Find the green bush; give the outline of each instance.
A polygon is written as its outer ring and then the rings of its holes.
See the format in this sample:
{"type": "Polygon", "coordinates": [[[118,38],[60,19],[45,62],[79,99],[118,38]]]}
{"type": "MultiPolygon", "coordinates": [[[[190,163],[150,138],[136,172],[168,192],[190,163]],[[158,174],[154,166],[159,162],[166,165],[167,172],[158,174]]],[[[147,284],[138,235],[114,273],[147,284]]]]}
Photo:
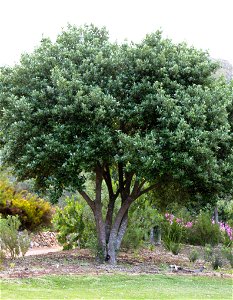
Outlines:
{"type": "Polygon", "coordinates": [[[130,222],[124,237],[122,243],[121,247],[127,249],[136,249],[140,247],[143,243],[144,235],[145,233],[143,229],[137,226],[133,227],[133,224],[131,219],[130,222]]]}
{"type": "Polygon", "coordinates": [[[218,254],[216,254],[212,256],[211,263],[213,269],[216,270],[219,268],[223,267],[221,266],[223,265],[221,256],[218,254]]]}
{"type": "Polygon", "coordinates": [[[164,246],[167,250],[172,252],[172,253],[176,255],[180,252],[181,246],[181,242],[183,237],[184,231],[184,227],[179,223],[175,220],[174,220],[171,222],[170,222],[166,220],[163,222],[162,229],[162,238],[164,246]]]}
{"type": "Polygon", "coordinates": [[[223,255],[229,262],[232,268],[233,268],[233,249],[230,247],[224,247],[222,250],[223,255]]]}
{"type": "Polygon", "coordinates": [[[217,202],[218,213],[220,218],[224,223],[228,223],[229,225],[233,227],[233,200],[232,196],[229,196],[225,198],[227,199],[222,199],[217,202]]]}
{"type": "Polygon", "coordinates": [[[25,257],[26,252],[29,250],[31,240],[27,231],[28,230],[23,230],[25,231],[20,232],[18,236],[18,240],[20,251],[23,257],[25,257]]]}
{"type": "Polygon", "coordinates": [[[64,249],[71,249],[78,246],[82,247],[87,246],[93,246],[90,240],[94,239],[93,233],[95,230],[95,225],[93,220],[90,214],[88,216],[89,209],[85,203],[84,204],[81,200],[73,198],[65,198],[65,206],[62,208],[57,208],[56,212],[53,218],[54,229],[58,231],[58,241],[62,244],[64,249]]]}
{"type": "Polygon", "coordinates": [[[174,255],[178,255],[181,249],[181,244],[176,242],[170,242],[169,246],[170,250],[174,255]]]}
{"type": "MultiPolygon", "coordinates": [[[[233,240],[226,231],[223,231],[221,232],[222,236],[221,241],[224,246],[227,247],[232,247],[233,245],[233,240]]],[[[232,229],[231,230],[232,232],[232,229]]]]}
{"type": "Polygon", "coordinates": [[[0,213],[3,217],[7,217],[9,215],[15,216],[18,215],[21,224],[19,229],[26,229],[31,231],[35,231],[40,229],[43,227],[47,227],[51,226],[51,222],[52,218],[53,210],[50,204],[46,201],[36,196],[31,194],[26,191],[17,192],[11,184],[6,180],[0,180],[0,213]]]}
{"type": "Polygon", "coordinates": [[[189,257],[188,255],[190,262],[192,262],[194,263],[199,257],[199,252],[197,250],[193,250],[189,253],[189,257]]]}
{"type": "Polygon", "coordinates": [[[128,226],[124,237],[122,243],[122,248],[132,249],[136,249],[141,246],[144,242],[148,242],[150,237],[150,232],[151,228],[160,226],[163,219],[163,217],[158,211],[158,210],[151,205],[150,200],[146,197],[142,197],[131,207],[129,211],[129,215],[128,226]]]}
{"type": "Polygon", "coordinates": [[[19,230],[20,225],[20,221],[18,216],[9,216],[5,219],[0,217],[0,242],[1,250],[5,251],[5,252],[10,254],[11,259],[15,259],[21,252],[23,256],[24,257],[30,246],[30,239],[27,232],[25,231],[20,233],[18,230],[19,230]]]}
{"type": "Polygon", "coordinates": [[[220,229],[218,224],[213,224],[211,218],[210,214],[206,212],[200,212],[200,213],[195,221],[191,227],[187,229],[187,241],[189,244],[196,245],[203,245],[203,246],[207,244],[216,245],[220,242],[221,238],[221,234],[220,229]]]}
{"type": "Polygon", "coordinates": [[[214,253],[214,250],[212,246],[208,244],[206,244],[204,248],[204,257],[205,261],[210,262],[214,253]]]}

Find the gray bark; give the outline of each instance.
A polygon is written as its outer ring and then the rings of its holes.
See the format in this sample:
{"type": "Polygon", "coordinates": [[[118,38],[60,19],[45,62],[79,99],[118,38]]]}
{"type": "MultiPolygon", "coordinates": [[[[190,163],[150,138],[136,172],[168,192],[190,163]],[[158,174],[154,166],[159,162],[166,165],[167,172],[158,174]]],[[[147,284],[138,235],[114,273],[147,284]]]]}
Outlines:
{"type": "Polygon", "coordinates": [[[219,208],[215,207],[214,212],[214,220],[217,225],[219,221],[218,214],[218,209],[219,208]]]}
{"type": "Polygon", "coordinates": [[[155,245],[161,245],[161,227],[160,226],[156,226],[154,229],[155,237],[155,245]]]}
{"type": "Polygon", "coordinates": [[[119,251],[123,238],[127,228],[128,222],[128,211],[124,216],[121,223],[119,231],[117,236],[116,245],[116,251],[119,251]]]}

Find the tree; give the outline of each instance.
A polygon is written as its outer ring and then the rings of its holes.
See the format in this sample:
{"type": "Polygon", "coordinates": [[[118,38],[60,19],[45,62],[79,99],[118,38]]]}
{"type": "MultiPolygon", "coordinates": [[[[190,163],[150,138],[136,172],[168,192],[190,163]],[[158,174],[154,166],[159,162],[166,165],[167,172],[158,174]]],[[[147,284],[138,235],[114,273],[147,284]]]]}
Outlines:
{"type": "Polygon", "coordinates": [[[39,47],[31,54],[22,55],[20,63],[11,68],[7,67],[1,69],[0,78],[0,98],[1,108],[0,135],[3,154],[3,163],[8,166],[12,166],[17,177],[21,180],[33,178],[39,188],[48,188],[59,194],[63,189],[77,190],[86,201],[94,214],[99,245],[105,257],[112,263],[116,263],[116,254],[127,226],[128,211],[132,203],[142,195],[153,189],[158,181],[165,180],[168,175],[194,191],[212,196],[230,188],[232,180],[226,180],[232,170],[232,129],[230,128],[228,107],[232,107],[232,88],[223,81],[215,79],[211,76],[216,67],[205,52],[190,48],[185,44],[174,45],[170,40],[162,38],[161,31],[146,36],[142,42],[137,44],[124,43],[120,45],[110,42],[107,31],[90,25],[79,28],[70,26],[59,35],[55,43],[43,38],[39,47]],[[91,173],[95,179],[95,196],[93,200],[85,188],[86,175],[91,173]],[[108,202],[106,216],[103,216],[101,192],[104,184],[108,191],[108,202]]]}

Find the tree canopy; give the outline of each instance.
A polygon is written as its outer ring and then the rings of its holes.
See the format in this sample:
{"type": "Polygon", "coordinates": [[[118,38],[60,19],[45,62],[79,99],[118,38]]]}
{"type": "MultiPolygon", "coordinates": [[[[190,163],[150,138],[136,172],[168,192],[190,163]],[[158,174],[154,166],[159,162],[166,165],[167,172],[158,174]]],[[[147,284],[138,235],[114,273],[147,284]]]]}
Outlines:
{"type": "Polygon", "coordinates": [[[232,84],[226,84],[224,80],[214,78],[213,74],[218,66],[212,62],[207,53],[188,46],[184,43],[175,45],[171,40],[163,38],[160,31],[147,35],[141,43],[111,43],[106,28],[97,28],[92,25],[78,28],[70,26],[59,35],[54,43],[49,39],[43,39],[39,47],[31,54],[23,54],[19,63],[13,67],[0,68],[0,135],[4,163],[12,167],[20,180],[34,178],[39,187],[48,187],[60,191],[70,189],[79,191],[89,204],[95,215],[98,234],[105,226],[105,231],[102,235],[106,237],[103,248],[111,249],[111,235],[117,237],[131,203],[141,195],[156,186],[157,182],[172,178],[194,192],[211,196],[230,190],[232,186],[233,171],[232,96],[232,84]],[[92,172],[96,177],[96,198],[91,200],[85,190],[85,172],[92,172]],[[109,190],[109,205],[106,219],[101,212],[101,194],[102,180],[109,190]],[[122,205],[113,223],[114,204],[119,195],[122,205]]]}

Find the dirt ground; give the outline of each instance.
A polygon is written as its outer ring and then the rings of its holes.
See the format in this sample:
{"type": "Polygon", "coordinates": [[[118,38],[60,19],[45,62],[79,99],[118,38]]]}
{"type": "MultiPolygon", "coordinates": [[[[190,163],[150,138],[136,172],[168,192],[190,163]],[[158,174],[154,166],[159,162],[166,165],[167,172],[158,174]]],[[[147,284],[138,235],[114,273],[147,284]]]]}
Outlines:
{"type": "MultiPolygon", "coordinates": [[[[101,264],[96,261],[94,256],[89,250],[83,249],[76,249],[63,252],[61,247],[47,247],[30,249],[25,258],[20,257],[14,260],[7,258],[1,263],[0,278],[26,278],[47,275],[67,275],[71,274],[82,275],[91,275],[123,273],[128,274],[173,274],[180,275],[205,276],[232,277],[232,271],[226,262],[219,271],[213,271],[209,263],[207,263],[202,259],[197,260],[194,264],[189,262],[188,256],[191,246],[186,246],[179,255],[174,255],[168,252],[161,246],[156,246],[153,250],[143,249],[136,251],[130,251],[120,252],[118,256],[118,263],[115,267],[107,264],[101,264]],[[201,273],[199,270],[203,265],[205,268],[201,273]]],[[[203,250],[200,246],[197,249],[201,255],[203,250]]]]}

